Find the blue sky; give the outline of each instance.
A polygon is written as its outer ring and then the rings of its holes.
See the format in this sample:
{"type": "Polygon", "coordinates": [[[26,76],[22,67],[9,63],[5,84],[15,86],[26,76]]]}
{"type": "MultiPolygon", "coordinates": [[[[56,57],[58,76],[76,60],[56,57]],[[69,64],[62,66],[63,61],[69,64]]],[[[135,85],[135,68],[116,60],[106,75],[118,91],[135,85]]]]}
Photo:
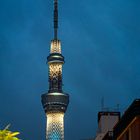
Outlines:
{"type": "MultiPolygon", "coordinates": [[[[70,94],[70,103],[65,118],[65,140],[78,140],[94,136],[97,128],[97,114],[101,109],[101,99],[104,98],[105,106],[114,110],[119,103],[120,107],[120,111],[123,112],[135,98],[140,98],[140,25],[140,0],[118,0],[114,1],[110,0],[76,0],[67,1],[59,0],[59,38],[62,43],[63,54],[65,57],[66,62],[63,71],[64,91],[70,94]]],[[[24,140],[45,140],[45,115],[41,103],[41,94],[47,92],[48,88],[48,68],[46,64],[46,58],[49,53],[50,42],[53,37],[53,25],[52,21],[53,9],[53,0],[1,0],[0,3],[0,105],[1,109],[0,114],[0,129],[10,123],[12,131],[17,130],[21,132],[20,137],[24,140]]]]}

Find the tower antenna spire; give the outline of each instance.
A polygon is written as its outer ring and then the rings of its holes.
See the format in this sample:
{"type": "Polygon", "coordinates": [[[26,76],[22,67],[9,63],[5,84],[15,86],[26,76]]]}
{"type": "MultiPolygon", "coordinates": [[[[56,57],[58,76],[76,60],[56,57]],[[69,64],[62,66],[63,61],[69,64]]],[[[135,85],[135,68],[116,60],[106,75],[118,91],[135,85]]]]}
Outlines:
{"type": "Polygon", "coordinates": [[[57,35],[58,29],[58,0],[54,0],[54,39],[58,40],[57,39],[57,35]]]}

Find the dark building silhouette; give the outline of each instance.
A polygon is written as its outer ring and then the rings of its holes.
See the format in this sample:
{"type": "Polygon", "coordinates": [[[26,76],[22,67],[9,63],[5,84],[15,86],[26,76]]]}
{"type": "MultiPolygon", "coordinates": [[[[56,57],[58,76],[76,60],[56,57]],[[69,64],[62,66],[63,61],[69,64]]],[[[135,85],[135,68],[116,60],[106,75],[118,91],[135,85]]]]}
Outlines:
{"type": "Polygon", "coordinates": [[[114,140],[140,140],[140,99],[137,99],[133,101],[133,102],[125,112],[118,123],[117,124],[114,128],[113,131],[113,136],[114,140]]]}

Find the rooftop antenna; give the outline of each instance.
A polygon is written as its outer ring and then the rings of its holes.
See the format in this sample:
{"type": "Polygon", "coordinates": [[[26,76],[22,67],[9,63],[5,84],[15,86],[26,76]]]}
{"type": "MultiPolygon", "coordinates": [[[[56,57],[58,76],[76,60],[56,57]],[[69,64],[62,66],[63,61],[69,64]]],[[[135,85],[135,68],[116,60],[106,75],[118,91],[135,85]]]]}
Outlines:
{"type": "Polygon", "coordinates": [[[58,26],[58,0],[54,0],[54,39],[57,40],[57,36],[58,26]]]}
{"type": "Polygon", "coordinates": [[[117,107],[117,111],[121,110],[120,109],[120,104],[118,102],[117,107]]]}
{"type": "Polygon", "coordinates": [[[104,97],[102,97],[101,102],[101,111],[104,111],[104,97]]]}

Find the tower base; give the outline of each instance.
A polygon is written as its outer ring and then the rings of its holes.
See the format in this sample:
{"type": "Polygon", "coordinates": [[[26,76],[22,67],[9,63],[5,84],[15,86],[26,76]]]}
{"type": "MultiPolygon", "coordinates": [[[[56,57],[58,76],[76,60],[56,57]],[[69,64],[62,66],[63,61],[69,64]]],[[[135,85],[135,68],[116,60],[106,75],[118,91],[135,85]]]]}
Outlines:
{"type": "Polygon", "coordinates": [[[46,133],[46,140],[64,140],[64,113],[62,112],[51,112],[47,114],[46,113],[47,118],[46,133]]]}

